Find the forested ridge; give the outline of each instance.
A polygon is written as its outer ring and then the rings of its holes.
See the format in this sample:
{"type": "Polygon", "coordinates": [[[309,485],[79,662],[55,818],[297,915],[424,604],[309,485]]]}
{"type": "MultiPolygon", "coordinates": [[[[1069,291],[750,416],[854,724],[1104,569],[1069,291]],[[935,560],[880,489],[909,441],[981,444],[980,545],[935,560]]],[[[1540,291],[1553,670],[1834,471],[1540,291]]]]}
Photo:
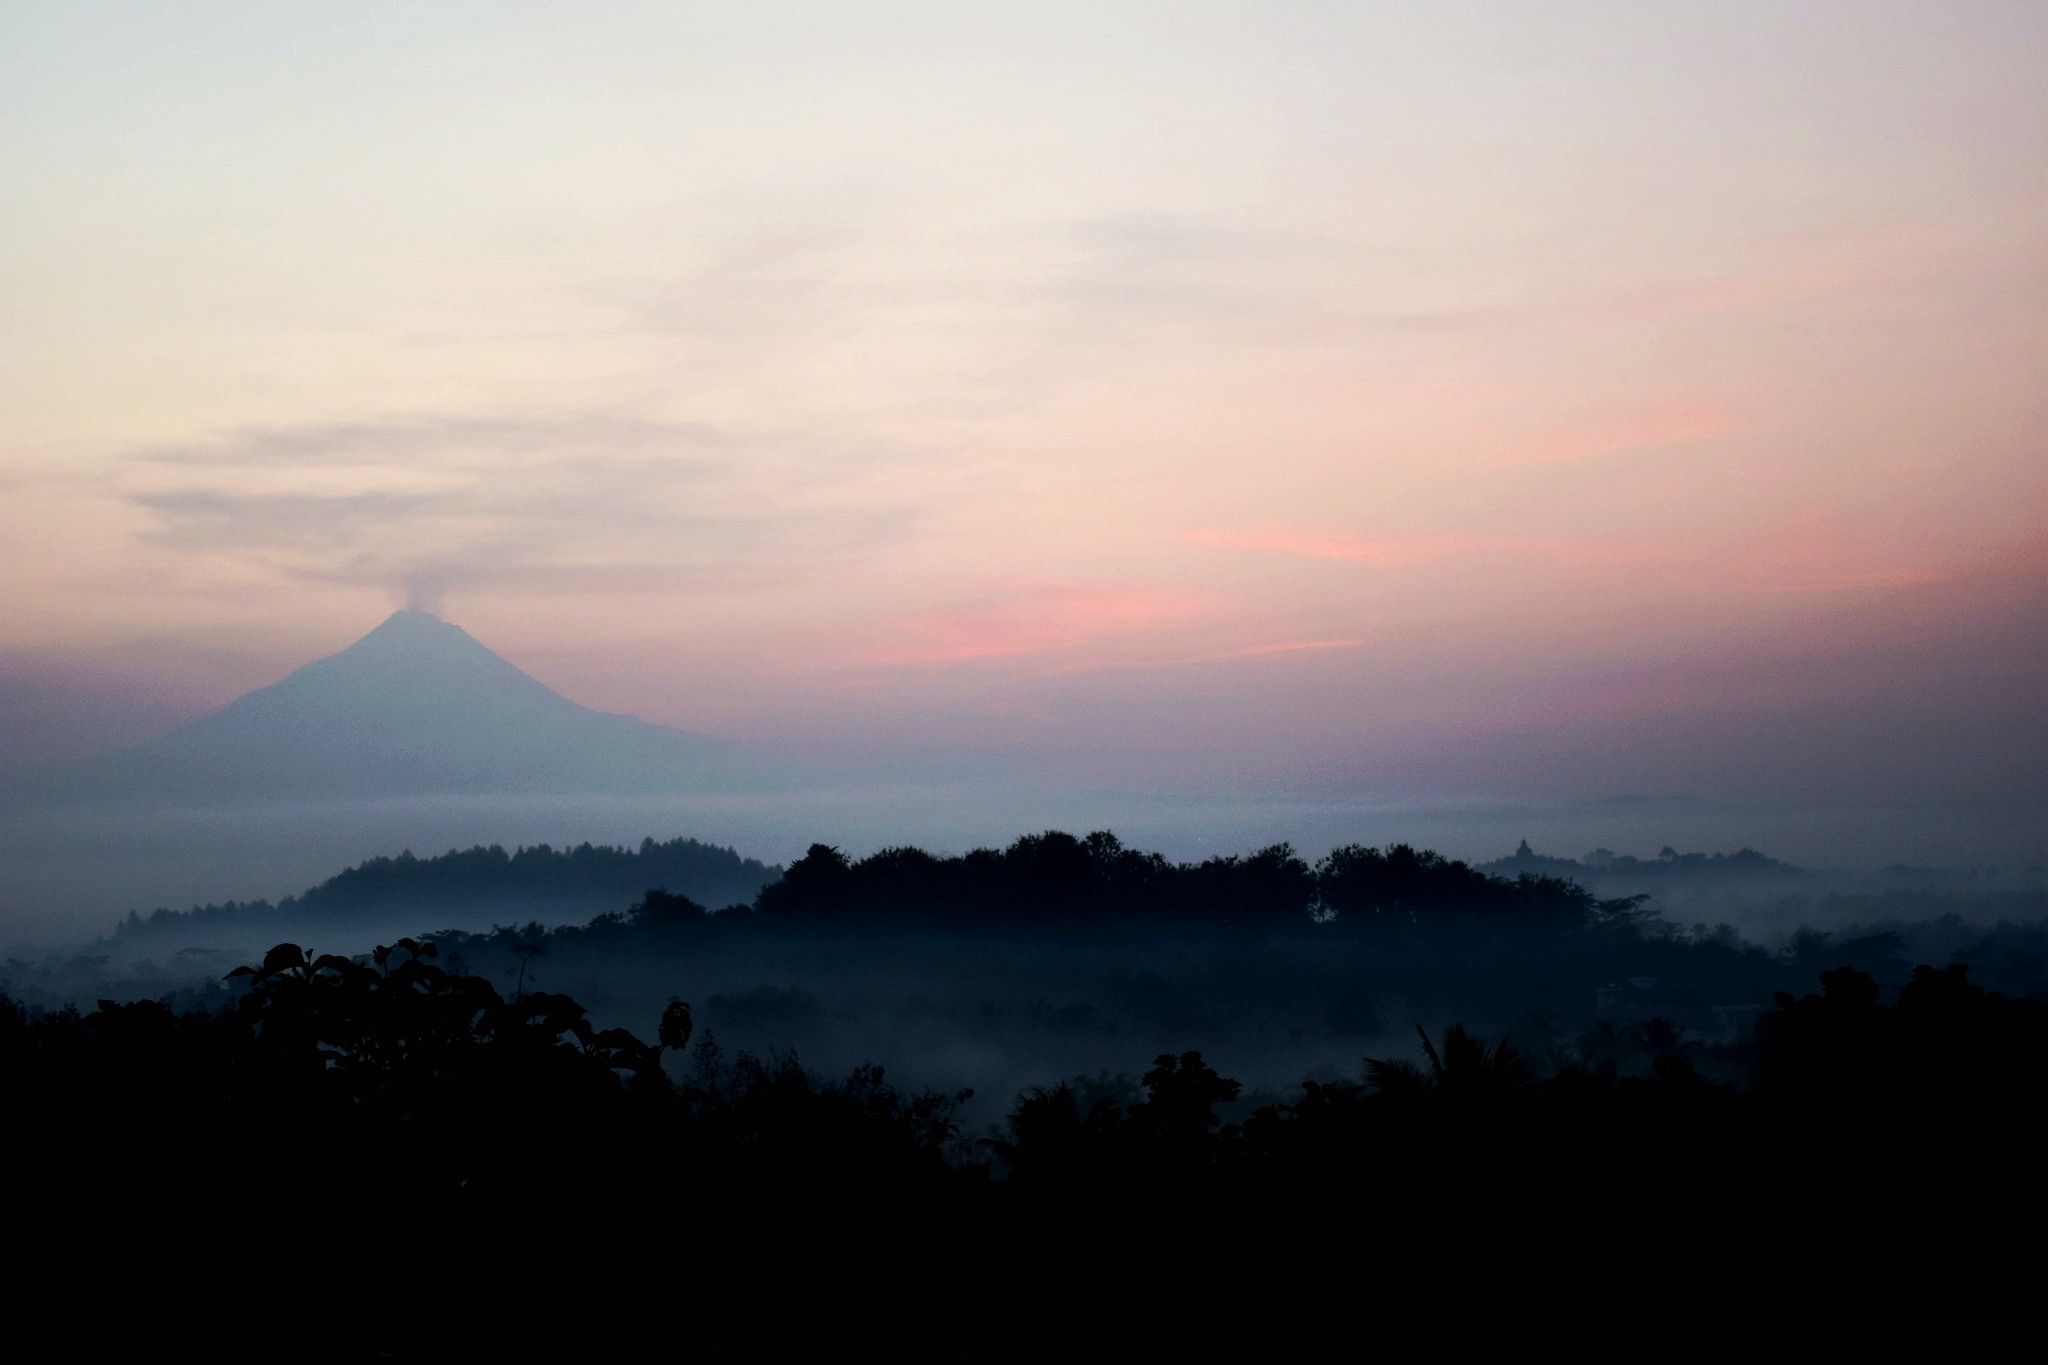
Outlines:
{"type": "Polygon", "coordinates": [[[537,911],[574,915],[621,903],[650,886],[670,887],[717,905],[748,901],[782,869],[741,855],[731,849],[681,837],[663,841],[646,838],[636,847],[582,844],[559,849],[545,843],[508,850],[501,845],[477,846],[422,858],[409,852],[366,860],[297,895],[280,900],[212,903],[180,911],[161,908],[146,916],[134,911],[115,926],[114,941],[135,943],[176,934],[272,930],[325,923],[346,924],[350,916],[397,910],[427,918],[487,903],[503,914],[537,911]]]}
{"type": "Polygon", "coordinates": [[[693,839],[645,840],[636,848],[582,844],[571,848],[479,846],[422,859],[409,852],[363,861],[298,896],[277,901],[229,902],[129,916],[115,927],[117,941],[170,932],[345,921],[350,913],[400,906],[421,916],[470,903],[564,911],[595,901],[619,905],[651,887],[705,906],[781,916],[854,916],[869,922],[966,924],[1011,921],[1153,919],[1272,924],[1344,913],[1426,912],[1445,908],[1577,919],[1605,904],[1568,879],[1540,874],[1490,875],[1426,849],[1347,845],[1311,866],[1285,844],[1188,863],[1129,848],[1107,830],[1081,837],[1050,831],[1020,838],[1007,847],[940,856],[912,846],[893,846],[856,860],[820,843],[786,870],[693,839]]]}

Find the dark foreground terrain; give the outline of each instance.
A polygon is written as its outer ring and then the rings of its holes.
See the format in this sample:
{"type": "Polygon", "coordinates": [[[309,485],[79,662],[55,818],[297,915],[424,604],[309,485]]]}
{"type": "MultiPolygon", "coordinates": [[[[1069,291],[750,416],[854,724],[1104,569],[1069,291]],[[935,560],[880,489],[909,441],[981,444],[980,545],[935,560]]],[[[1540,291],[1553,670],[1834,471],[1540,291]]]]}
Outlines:
{"type": "MultiPolygon", "coordinates": [[[[1361,850],[1311,871],[1273,849],[1141,896],[1148,865],[1099,843],[1051,900],[1016,889],[1039,844],[1000,867],[910,865],[893,884],[817,849],[747,910],[716,915],[667,892],[578,930],[405,942],[356,958],[280,946],[232,974],[209,1005],[102,1001],[97,1009],[0,1008],[0,1058],[13,1116],[17,1314],[81,1348],[205,1341],[238,1354],[474,1359],[833,1350],[899,1357],[1222,1356],[1523,1349],[1682,1353],[1941,1346],[2012,1320],[2036,1293],[2043,1115],[2048,1113],[2048,1006],[2036,991],[1989,991],[1963,961],[1882,974],[1834,964],[1705,1035],[1669,1017],[1613,1015],[1577,1035],[1518,1040],[1436,1019],[1415,1032],[1371,1018],[1371,992],[1321,1001],[1326,1025],[1403,1045],[1257,1096],[1197,1047],[1133,1047],[1120,1073],[1045,1078],[996,1100],[989,1123],[964,1123],[962,1091],[901,1087],[879,1066],[809,1070],[793,1054],[728,1051],[692,1005],[665,1001],[630,1028],[597,1021],[569,994],[531,987],[528,970],[567,959],[678,964],[763,945],[959,942],[961,935],[1067,954],[1076,970],[1129,934],[1322,982],[1331,962],[1434,962],[1467,985],[1538,1004],[1560,979],[1597,981],[1654,953],[1747,964],[1754,980],[1805,968],[1790,956],[1648,932],[1635,903],[1599,901],[1563,880],[1490,878],[1413,852],[1361,850]],[[509,983],[467,969],[499,938],[521,973],[509,983]],[[983,923],[934,925],[965,890],[983,923]]],[[[1194,1034],[1234,1006],[1190,994],[1194,1034]]]]}

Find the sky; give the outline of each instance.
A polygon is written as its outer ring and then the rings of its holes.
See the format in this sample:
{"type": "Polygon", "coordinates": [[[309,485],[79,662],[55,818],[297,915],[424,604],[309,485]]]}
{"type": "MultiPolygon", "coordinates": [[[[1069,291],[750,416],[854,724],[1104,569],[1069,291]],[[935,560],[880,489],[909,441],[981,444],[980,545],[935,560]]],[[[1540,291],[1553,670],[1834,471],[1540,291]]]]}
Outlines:
{"type": "Polygon", "coordinates": [[[17,755],[48,759],[142,738],[345,645],[402,604],[437,611],[578,702],[708,733],[826,751],[994,755],[1062,780],[1436,800],[1689,798],[1768,806],[1942,803],[1951,833],[1993,809],[2000,833],[1922,851],[2042,855],[2048,634],[2048,11],[2035,3],[1070,4],[12,3],[0,34],[0,716],[17,755]]]}

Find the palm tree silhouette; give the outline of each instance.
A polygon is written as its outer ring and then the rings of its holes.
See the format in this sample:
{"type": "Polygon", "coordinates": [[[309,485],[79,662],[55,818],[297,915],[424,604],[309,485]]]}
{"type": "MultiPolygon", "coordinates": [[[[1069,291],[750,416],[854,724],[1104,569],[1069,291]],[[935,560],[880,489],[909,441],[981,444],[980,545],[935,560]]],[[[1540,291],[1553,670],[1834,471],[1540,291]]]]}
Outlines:
{"type": "Polygon", "coordinates": [[[1376,1093],[1389,1099],[1412,1102],[1430,1098],[1460,1102],[1497,1100],[1522,1089],[1532,1078],[1530,1059],[1505,1036],[1490,1046],[1467,1031],[1461,1024],[1453,1024],[1444,1032],[1441,1050],[1418,1024],[1417,1028],[1428,1063],[1428,1071],[1405,1059],[1365,1059],[1369,1079],[1376,1093]]]}

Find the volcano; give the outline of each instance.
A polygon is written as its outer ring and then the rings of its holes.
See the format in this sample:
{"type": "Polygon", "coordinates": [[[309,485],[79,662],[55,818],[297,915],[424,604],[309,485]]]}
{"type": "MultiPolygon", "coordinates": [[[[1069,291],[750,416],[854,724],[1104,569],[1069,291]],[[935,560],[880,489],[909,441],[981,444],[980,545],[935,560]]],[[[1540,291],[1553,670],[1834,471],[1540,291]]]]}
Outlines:
{"type": "Polygon", "coordinates": [[[91,798],[246,800],[339,799],[441,794],[653,793],[734,790],[758,785],[770,764],[737,745],[581,706],[535,680],[450,622],[417,610],[401,610],[345,650],[314,662],[148,744],[110,755],[67,771],[51,795],[91,798]]]}

